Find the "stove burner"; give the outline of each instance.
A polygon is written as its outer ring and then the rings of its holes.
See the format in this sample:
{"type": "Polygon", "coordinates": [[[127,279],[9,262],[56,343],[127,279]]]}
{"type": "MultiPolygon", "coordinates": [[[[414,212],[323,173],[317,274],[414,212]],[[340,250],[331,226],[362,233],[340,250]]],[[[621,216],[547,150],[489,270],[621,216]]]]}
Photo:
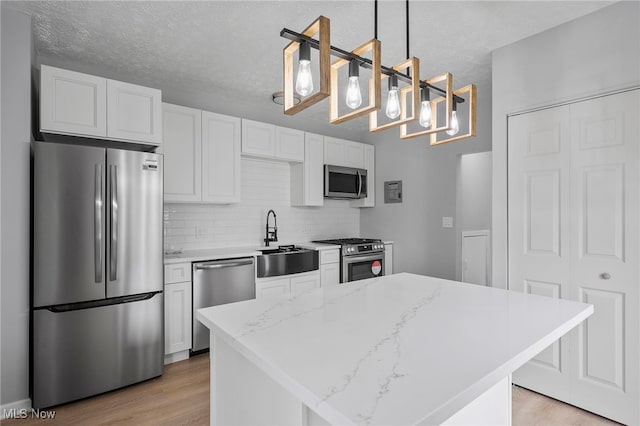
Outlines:
{"type": "Polygon", "coordinates": [[[354,238],[353,238],[340,238],[336,239],[320,240],[314,241],[311,242],[318,243],[332,244],[341,245],[349,245],[366,244],[379,243],[383,242],[379,239],[354,238]]]}
{"type": "Polygon", "coordinates": [[[341,250],[342,256],[353,256],[361,254],[381,252],[384,251],[384,243],[379,239],[353,238],[341,238],[337,239],[319,240],[312,242],[317,243],[341,245],[341,250]]]}

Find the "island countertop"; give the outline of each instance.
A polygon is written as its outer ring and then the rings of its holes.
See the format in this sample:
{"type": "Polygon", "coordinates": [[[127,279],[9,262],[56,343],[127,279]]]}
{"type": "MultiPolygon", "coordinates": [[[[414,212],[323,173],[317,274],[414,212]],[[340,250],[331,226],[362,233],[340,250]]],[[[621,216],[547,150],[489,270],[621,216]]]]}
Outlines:
{"type": "Polygon", "coordinates": [[[196,317],[218,336],[324,419],[333,424],[437,424],[446,420],[593,313],[593,306],[581,303],[525,294],[418,275],[401,273],[308,292],[287,298],[253,300],[201,309],[196,317]]]}

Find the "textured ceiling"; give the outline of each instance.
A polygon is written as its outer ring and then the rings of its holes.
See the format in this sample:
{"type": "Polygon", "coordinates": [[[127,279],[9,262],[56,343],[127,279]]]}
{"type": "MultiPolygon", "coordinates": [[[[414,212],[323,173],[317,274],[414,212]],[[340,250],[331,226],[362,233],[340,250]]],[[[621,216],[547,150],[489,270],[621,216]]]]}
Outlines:
{"type": "MultiPolygon", "coordinates": [[[[373,1],[324,1],[136,1],[128,2],[106,1],[56,1],[2,2],[6,6],[32,15],[36,50],[43,55],[53,55],[110,69],[123,79],[151,81],[158,86],[193,92],[221,93],[230,96],[250,96],[258,103],[271,104],[271,94],[282,87],[282,48],[289,42],[278,35],[283,26],[299,32],[321,14],[331,19],[331,41],[333,45],[350,50],[373,37],[373,1]]],[[[492,50],[599,9],[614,2],[582,1],[414,1],[410,1],[410,54],[421,58],[421,74],[423,78],[446,71],[453,72],[455,87],[473,83],[485,88],[490,88],[492,50]]],[[[405,2],[400,0],[380,0],[379,5],[378,38],[382,43],[382,63],[390,66],[405,59],[405,2]]],[[[366,129],[366,118],[348,124],[354,129],[366,129]]],[[[326,107],[317,109],[317,113],[327,120],[326,107]]]]}

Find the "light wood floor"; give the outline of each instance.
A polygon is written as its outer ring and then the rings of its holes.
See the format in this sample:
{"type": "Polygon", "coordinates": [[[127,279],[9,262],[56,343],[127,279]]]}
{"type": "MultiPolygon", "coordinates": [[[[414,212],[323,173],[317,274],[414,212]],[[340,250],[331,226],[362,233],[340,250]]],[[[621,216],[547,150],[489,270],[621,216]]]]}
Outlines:
{"type": "MultiPolygon", "coordinates": [[[[129,425],[206,425],[209,421],[209,358],[207,353],[190,359],[166,366],[164,375],[159,378],[84,400],[52,408],[55,412],[55,420],[46,420],[34,418],[20,419],[8,419],[0,421],[5,426],[15,425],[19,426],[55,424],[64,425],[104,425],[108,424],[129,425]]],[[[618,425],[616,423],[582,410],[519,387],[513,387],[513,425],[542,426],[563,425],[618,425]]]]}

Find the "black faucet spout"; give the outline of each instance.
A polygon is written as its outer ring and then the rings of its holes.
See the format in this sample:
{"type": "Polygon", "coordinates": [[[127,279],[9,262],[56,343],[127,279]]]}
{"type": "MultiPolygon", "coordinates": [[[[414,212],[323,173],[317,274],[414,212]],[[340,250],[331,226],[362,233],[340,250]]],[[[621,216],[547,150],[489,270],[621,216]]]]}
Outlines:
{"type": "Polygon", "coordinates": [[[265,237],[264,241],[266,246],[269,246],[269,242],[278,242],[277,235],[277,222],[275,210],[270,209],[267,214],[265,232],[265,237]],[[269,219],[271,214],[273,214],[274,225],[271,228],[269,225],[269,219]]]}

